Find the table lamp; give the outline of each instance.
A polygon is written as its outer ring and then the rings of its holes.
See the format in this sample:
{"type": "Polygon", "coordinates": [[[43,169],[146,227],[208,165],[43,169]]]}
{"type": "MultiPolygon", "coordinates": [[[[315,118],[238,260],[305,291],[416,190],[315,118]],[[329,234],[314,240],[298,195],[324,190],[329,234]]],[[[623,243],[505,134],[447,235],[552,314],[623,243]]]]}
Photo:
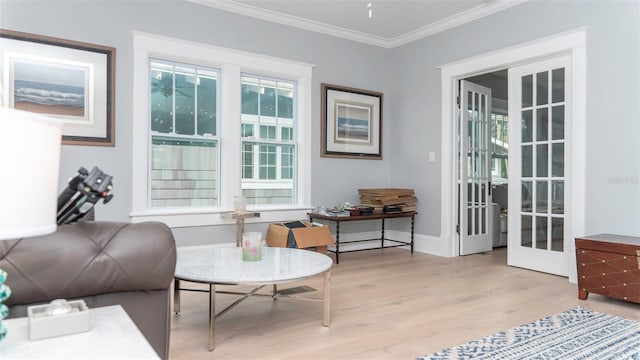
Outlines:
{"type": "MultiPolygon", "coordinates": [[[[47,234],[56,231],[56,219],[62,122],[46,116],[4,107],[0,101],[0,167],[2,171],[0,178],[0,240],[11,240],[47,234]]],[[[0,269],[0,340],[6,336],[6,329],[1,322],[8,314],[8,307],[1,302],[10,296],[11,291],[5,283],[7,273],[0,269]]],[[[2,99],[2,89],[0,85],[0,100],[2,99]]]]}

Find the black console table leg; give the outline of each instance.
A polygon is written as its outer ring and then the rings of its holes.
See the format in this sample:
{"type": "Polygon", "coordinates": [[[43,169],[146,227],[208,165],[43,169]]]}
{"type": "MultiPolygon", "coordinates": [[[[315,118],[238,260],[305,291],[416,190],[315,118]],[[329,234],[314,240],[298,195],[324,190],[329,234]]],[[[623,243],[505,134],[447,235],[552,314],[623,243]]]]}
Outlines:
{"type": "Polygon", "coordinates": [[[411,231],[410,235],[411,239],[410,238],[411,246],[411,254],[413,254],[414,250],[414,231],[415,215],[411,217],[411,231]]]}
{"type": "Polygon", "coordinates": [[[381,248],[384,248],[384,244],[385,230],[385,219],[382,219],[381,236],[381,248]]]}
{"type": "Polygon", "coordinates": [[[339,264],[339,258],[340,250],[339,246],[340,242],[340,223],[338,220],[336,223],[336,253],[335,251],[336,259],[336,264],[339,264]]]}

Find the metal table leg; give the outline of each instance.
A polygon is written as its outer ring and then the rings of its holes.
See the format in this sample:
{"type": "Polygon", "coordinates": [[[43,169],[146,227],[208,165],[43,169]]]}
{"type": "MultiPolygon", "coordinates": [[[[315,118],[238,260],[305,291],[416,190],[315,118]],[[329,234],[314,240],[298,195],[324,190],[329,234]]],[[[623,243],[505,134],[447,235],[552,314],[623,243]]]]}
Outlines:
{"type": "Polygon", "coordinates": [[[180,311],[180,280],[176,279],[174,279],[174,311],[177,315],[180,311]]]}
{"type": "Polygon", "coordinates": [[[212,352],[215,348],[215,284],[209,284],[209,343],[208,350],[212,352]]]}

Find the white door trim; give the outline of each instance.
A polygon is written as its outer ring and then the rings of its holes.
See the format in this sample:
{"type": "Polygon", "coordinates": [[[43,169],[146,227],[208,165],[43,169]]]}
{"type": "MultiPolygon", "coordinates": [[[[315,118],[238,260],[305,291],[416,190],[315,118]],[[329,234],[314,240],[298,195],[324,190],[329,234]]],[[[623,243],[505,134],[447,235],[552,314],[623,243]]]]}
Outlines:
{"type": "MultiPolygon", "coordinates": [[[[506,68],[556,54],[570,54],[573,74],[571,86],[574,90],[573,100],[570,105],[573,118],[570,177],[572,182],[571,191],[571,238],[584,235],[585,229],[585,200],[586,188],[585,184],[586,144],[586,60],[587,27],[583,27],[552,36],[440,66],[442,85],[442,116],[441,131],[442,135],[441,178],[441,240],[447,242],[449,251],[448,256],[457,256],[459,248],[455,230],[457,222],[456,151],[455,132],[456,81],[469,76],[494,70],[506,68]]],[[[575,256],[570,257],[569,281],[576,282],[575,256]]],[[[574,244],[572,241],[569,254],[575,254],[574,244]]]]}

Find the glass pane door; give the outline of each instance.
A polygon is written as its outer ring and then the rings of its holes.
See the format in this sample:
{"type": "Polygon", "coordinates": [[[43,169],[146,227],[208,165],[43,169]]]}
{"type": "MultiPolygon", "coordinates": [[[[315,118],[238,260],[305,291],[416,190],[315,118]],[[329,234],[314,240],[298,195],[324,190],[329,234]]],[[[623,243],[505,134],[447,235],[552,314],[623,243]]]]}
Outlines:
{"type": "Polygon", "coordinates": [[[490,177],[490,139],[491,89],[466,81],[461,81],[461,89],[460,96],[461,100],[460,113],[460,142],[459,171],[461,184],[460,193],[460,254],[464,255],[492,250],[492,239],[490,231],[491,190],[490,177]]]}
{"type": "Polygon", "coordinates": [[[510,70],[510,86],[514,87],[510,101],[516,103],[510,110],[510,118],[518,119],[519,123],[509,125],[515,130],[510,136],[510,149],[514,149],[514,161],[510,173],[515,175],[512,184],[519,184],[514,187],[514,203],[510,202],[509,229],[509,264],[561,275],[568,275],[568,256],[566,256],[565,227],[566,221],[565,206],[566,168],[565,147],[566,142],[565,123],[567,119],[567,58],[563,57],[515,68],[510,70]]]}

